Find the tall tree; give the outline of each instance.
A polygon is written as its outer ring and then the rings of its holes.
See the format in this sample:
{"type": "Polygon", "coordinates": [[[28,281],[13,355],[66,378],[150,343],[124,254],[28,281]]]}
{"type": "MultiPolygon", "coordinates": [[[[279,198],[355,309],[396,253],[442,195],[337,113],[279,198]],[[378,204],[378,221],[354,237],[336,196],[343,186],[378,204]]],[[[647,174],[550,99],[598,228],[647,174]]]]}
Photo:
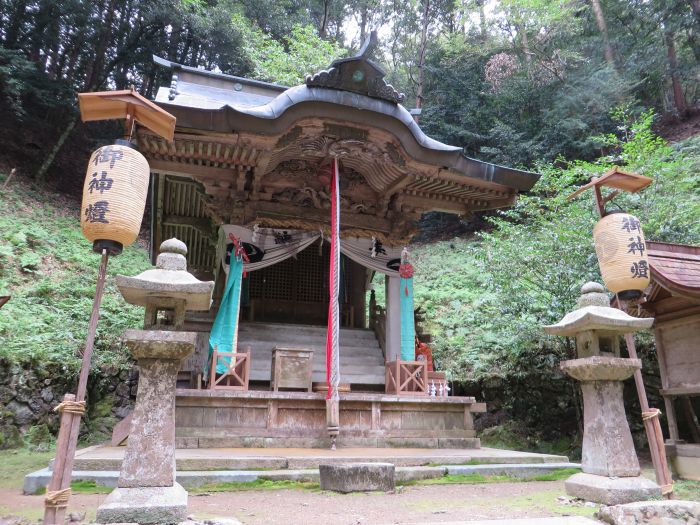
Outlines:
{"type": "Polygon", "coordinates": [[[608,63],[612,68],[616,67],[613,48],[610,40],[607,23],[603,9],[600,0],[590,0],[591,5],[600,34],[603,42],[603,50],[605,58],[608,63]]]}

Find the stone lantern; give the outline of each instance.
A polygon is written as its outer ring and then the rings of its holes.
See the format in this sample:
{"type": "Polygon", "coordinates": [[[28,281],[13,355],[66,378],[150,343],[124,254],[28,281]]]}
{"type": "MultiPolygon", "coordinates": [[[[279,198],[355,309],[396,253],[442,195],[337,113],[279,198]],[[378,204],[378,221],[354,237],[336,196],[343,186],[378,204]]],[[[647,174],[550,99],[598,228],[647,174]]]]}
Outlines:
{"type": "Polygon", "coordinates": [[[187,513],[187,493],[175,480],[175,392],[177,376],[182,360],[194,351],[197,333],[181,331],[186,310],[209,310],[214,282],[201,282],[186,271],[186,245],[175,238],[162,242],[155,268],[146,271],[135,277],[117,276],[117,286],[127,302],[146,307],[145,330],[127,330],[123,337],[133,357],[138,361],[139,373],[138,392],[127,447],[116,488],[97,510],[97,521],[103,523],[177,523],[185,520],[187,513]]]}
{"type": "Polygon", "coordinates": [[[609,298],[601,284],[590,282],[582,286],[577,309],[569,313],[557,324],[543,327],[546,332],[553,335],[576,337],[577,359],[563,361],[560,366],[565,373],[581,382],[584,408],[584,432],[582,450],[582,472],[571,477],[564,483],[568,495],[603,504],[612,505],[644,500],[662,495],[656,482],[640,476],[641,471],[626,416],[623,400],[623,382],[641,368],[641,360],[620,357],[620,335],[651,327],[654,320],[634,318],[619,309],[611,308],[609,298]]]}

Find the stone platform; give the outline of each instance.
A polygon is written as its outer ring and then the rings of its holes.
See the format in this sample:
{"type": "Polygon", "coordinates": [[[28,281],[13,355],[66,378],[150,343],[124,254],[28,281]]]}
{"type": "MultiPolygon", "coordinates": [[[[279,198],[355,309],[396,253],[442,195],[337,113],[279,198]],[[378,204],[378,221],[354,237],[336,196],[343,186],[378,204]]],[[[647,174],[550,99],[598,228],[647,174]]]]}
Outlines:
{"type": "MultiPolygon", "coordinates": [[[[561,463],[569,461],[565,456],[503,450],[490,448],[468,449],[377,448],[339,448],[334,451],[328,449],[298,448],[211,448],[209,449],[177,449],[175,454],[177,471],[276,469],[303,469],[316,468],[323,463],[387,462],[397,466],[462,465],[469,463],[492,464],[506,464],[561,463]]],[[[124,457],[125,447],[95,446],[77,451],[73,468],[80,471],[118,470],[124,457]]]]}
{"type": "MultiPolygon", "coordinates": [[[[238,391],[178,389],[176,395],[176,442],[178,448],[274,447],[329,448],[330,442],[327,429],[325,394],[301,392],[238,391]]],[[[340,394],[340,433],[337,443],[339,447],[395,447],[472,449],[481,446],[473,425],[473,413],[486,411],[485,403],[479,403],[472,397],[457,397],[435,398],[428,396],[399,396],[380,393],[354,393],[340,394]]]]}
{"type": "MultiPolygon", "coordinates": [[[[381,449],[339,449],[335,451],[314,449],[189,449],[176,451],[177,481],[187,489],[209,484],[232,482],[246,483],[258,480],[319,482],[319,464],[378,463],[392,463],[395,467],[397,484],[452,475],[480,474],[484,476],[510,476],[515,478],[528,479],[562,469],[580,468],[580,464],[571,463],[563,456],[519,452],[486,448],[475,450],[381,449]]],[[[125,447],[94,446],[77,452],[73,479],[92,481],[102,486],[115,488],[125,447]]],[[[27,475],[24,482],[24,493],[32,494],[46,486],[52,470],[46,468],[27,475]]]]}

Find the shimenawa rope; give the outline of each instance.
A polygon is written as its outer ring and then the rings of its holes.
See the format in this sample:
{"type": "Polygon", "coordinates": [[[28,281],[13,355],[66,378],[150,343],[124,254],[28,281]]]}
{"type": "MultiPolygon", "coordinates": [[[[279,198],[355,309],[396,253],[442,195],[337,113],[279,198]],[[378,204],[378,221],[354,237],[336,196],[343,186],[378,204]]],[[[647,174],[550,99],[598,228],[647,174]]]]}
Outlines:
{"type": "Polygon", "coordinates": [[[67,507],[71,494],[71,488],[70,487],[55,491],[47,491],[44,498],[46,507],[63,508],[67,507]]]}
{"type": "Polygon", "coordinates": [[[64,400],[55,407],[54,410],[62,413],[65,412],[82,416],[86,410],[86,401],[72,401],[64,400]]]}
{"type": "Polygon", "coordinates": [[[661,415],[661,410],[660,410],[656,408],[651,408],[647,411],[642,411],[642,417],[643,421],[646,421],[652,419],[661,415]]]}

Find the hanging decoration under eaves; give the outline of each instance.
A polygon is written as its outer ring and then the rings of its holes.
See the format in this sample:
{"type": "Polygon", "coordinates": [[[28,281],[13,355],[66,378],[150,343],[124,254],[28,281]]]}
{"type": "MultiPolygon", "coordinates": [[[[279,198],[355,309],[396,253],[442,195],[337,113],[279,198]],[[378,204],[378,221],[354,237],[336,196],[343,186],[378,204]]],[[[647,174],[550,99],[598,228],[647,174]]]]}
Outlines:
{"type": "Polygon", "coordinates": [[[401,360],[406,361],[411,361],[415,360],[415,324],[414,309],[413,286],[413,267],[408,261],[408,251],[405,247],[402,253],[399,271],[400,279],[400,306],[401,328],[401,344],[400,348],[401,360]]]}
{"type": "MultiPolygon", "coordinates": [[[[280,228],[271,228],[254,225],[252,229],[235,225],[222,225],[219,229],[217,248],[217,258],[225,272],[229,271],[228,266],[233,245],[230,240],[231,233],[238,238],[245,249],[250,261],[245,263],[245,271],[255,271],[278,263],[297,254],[317,242],[329,239],[319,231],[310,231],[280,228]]],[[[373,271],[396,276],[400,267],[401,248],[383,245],[377,238],[365,237],[347,237],[342,239],[340,250],[343,255],[373,271]]]]}

